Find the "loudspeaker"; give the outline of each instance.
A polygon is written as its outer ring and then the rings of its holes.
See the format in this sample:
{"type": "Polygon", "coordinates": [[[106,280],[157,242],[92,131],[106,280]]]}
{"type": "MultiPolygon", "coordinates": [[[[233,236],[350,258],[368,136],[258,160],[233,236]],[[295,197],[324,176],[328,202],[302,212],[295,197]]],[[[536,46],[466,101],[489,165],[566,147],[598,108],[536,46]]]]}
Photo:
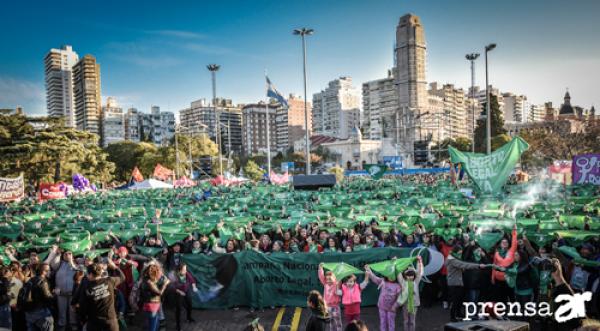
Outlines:
{"type": "Polygon", "coordinates": [[[491,320],[487,321],[475,321],[461,322],[449,323],[445,325],[444,330],[447,331],[529,331],[529,325],[527,322],[513,321],[502,321],[491,320]]]}
{"type": "Polygon", "coordinates": [[[335,175],[331,174],[324,174],[320,175],[293,175],[293,181],[294,189],[301,190],[316,190],[322,187],[333,187],[336,183],[336,179],[335,175]]]}

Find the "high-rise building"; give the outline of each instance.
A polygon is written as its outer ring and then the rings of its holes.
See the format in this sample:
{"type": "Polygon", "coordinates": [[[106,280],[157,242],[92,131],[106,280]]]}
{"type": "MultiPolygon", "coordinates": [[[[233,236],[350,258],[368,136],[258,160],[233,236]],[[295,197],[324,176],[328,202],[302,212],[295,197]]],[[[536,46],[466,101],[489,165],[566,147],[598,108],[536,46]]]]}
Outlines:
{"type": "Polygon", "coordinates": [[[125,127],[123,111],[114,98],[108,96],[106,104],[102,108],[102,124],[101,145],[105,147],[112,143],[123,141],[125,138],[125,127]]]}
{"type": "Polygon", "coordinates": [[[482,106],[477,98],[472,98],[470,92],[465,99],[465,105],[467,113],[467,120],[466,118],[467,126],[468,138],[473,140],[475,127],[477,126],[477,118],[478,120],[482,111],[482,106]]]}
{"type": "MultiPolygon", "coordinates": [[[[287,117],[288,135],[288,147],[293,146],[296,141],[304,139],[306,134],[305,125],[305,114],[304,99],[296,95],[290,94],[288,100],[288,109],[286,113],[281,115],[282,117],[281,123],[283,123],[287,117]]],[[[312,131],[312,120],[311,103],[307,101],[308,123],[309,136],[312,131]]]]}
{"type": "Polygon", "coordinates": [[[401,17],[396,29],[396,39],[395,60],[397,72],[396,75],[396,83],[398,90],[399,105],[398,110],[394,123],[398,123],[403,129],[394,131],[402,136],[396,138],[396,142],[404,145],[404,149],[410,155],[413,148],[414,142],[418,137],[417,125],[422,125],[417,122],[424,120],[423,115],[427,110],[429,104],[426,77],[426,45],[424,29],[418,16],[412,14],[408,14],[401,17]]]}
{"type": "Polygon", "coordinates": [[[278,144],[277,137],[277,110],[281,106],[275,103],[267,105],[263,102],[245,105],[242,109],[243,120],[242,121],[243,147],[245,155],[251,155],[261,153],[266,154],[267,150],[267,125],[269,125],[269,141],[271,153],[276,153],[278,144]],[[269,113],[269,120],[267,124],[266,115],[267,108],[269,113]]]}
{"type": "Polygon", "coordinates": [[[125,139],[130,141],[137,142],[141,142],[140,131],[140,114],[136,108],[129,108],[124,116],[124,129],[125,139]]]}
{"type": "Polygon", "coordinates": [[[360,127],[360,100],[359,93],[352,84],[352,79],[349,77],[340,77],[340,78],[329,82],[328,87],[320,92],[313,95],[312,119],[313,134],[329,136],[342,139],[347,139],[354,128],[360,127]]]}
{"type": "Polygon", "coordinates": [[[75,108],[75,127],[79,130],[86,131],[100,135],[101,133],[100,123],[101,119],[101,91],[100,66],[92,55],[86,55],[73,66],[73,87],[75,108]]]}
{"type": "Polygon", "coordinates": [[[175,134],[175,117],[174,113],[170,112],[161,112],[159,106],[151,106],[151,112],[149,115],[151,122],[150,139],[157,145],[164,146],[168,145],[175,134]]]}
{"type": "Polygon", "coordinates": [[[530,122],[539,122],[544,120],[545,112],[545,105],[538,105],[532,104],[530,107],[529,115],[528,120],[530,122]]]}
{"type": "Polygon", "coordinates": [[[45,71],[45,82],[47,110],[49,116],[54,117],[63,117],[65,120],[65,125],[71,127],[75,127],[74,105],[72,68],[79,60],[78,54],[73,51],[71,45],[66,45],[59,49],[51,49],[46,55],[44,59],[45,71]]]}
{"type": "MultiPolygon", "coordinates": [[[[234,105],[231,99],[223,99],[217,98],[217,107],[221,124],[221,145],[223,153],[228,155],[230,151],[237,154],[242,154],[242,113],[239,105],[234,105]]],[[[181,128],[182,132],[194,134],[199,133],[207,133],[211,140],[217,142],[217,124],[215,112],[215,108],[203,99],[191,102],[191,106],[179,111],[181,128]]]]}
{"type": "MultiPolygon", "coordinates": [[[[466,107],[466,100],[465,91],[461,88],[457,88],[452,84],[445,84],[441,86],[434,82],[430,84],[429,94],[442,98],[443,104],[442,111],[438,113],[430,109],[425,117],[425,122],[435,121],[434,125],[443,130],[443,139],[449,138],[456,139],[460,137],[465,138],[469,138],[469,127],[472,119],[468,116],[469,112],[466,107]],[[429,114],[436,114],[433,119],[429,114]]],[[[438,140],[434,132],[432,136],[432,140],[438,140]]]]}
{"type": "MultiPolygon", "coordinates": [[[[473,92],[474,90],[474,96],[475,98],[481,106],[480,108],[481,112],[480,114],[476,114],[476,120],[480,116],[485,116],[486,108],[485,103],[486,105],[486,90],[480,90],[478,86],[475,86],[473,92]]],[[[504,98],[502,94],[499,89],[495,88],[490,84],[490,96],[496,96],[499,107],[501,114],[504,107],[504,98]]]]}
{"type": "Polygon", "coordinates": [[[505,122],[509,122],[522,123],[527,121],[529,111],[528,106],[527,97],[523,95],[516,95],[513,93],[503,93],[504,107],[502,108],[502,112],[505,122]]]}
{"type": "Polygon", "coordinates": [[[396,126],[394,121],[396,117],[399,108],[398,97],[398,89],[395,83],[394,71],[389,69],[387,78],[380,79],[363,83],[362,90],[363,112],[363,116],[361,124],[366,139],[379,140],[383,138],[391,138],[395,137],[394,130],[396,126]]]}

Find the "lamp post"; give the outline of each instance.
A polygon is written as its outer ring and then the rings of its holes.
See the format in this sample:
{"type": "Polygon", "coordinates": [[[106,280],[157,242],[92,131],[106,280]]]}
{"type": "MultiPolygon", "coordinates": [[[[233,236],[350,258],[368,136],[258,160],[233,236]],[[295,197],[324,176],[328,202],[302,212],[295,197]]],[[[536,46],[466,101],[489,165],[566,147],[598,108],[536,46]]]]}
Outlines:
{"type": "Polygon", "coordinates": [[[218,146],[219,167],[220,171],[220,175],[223,176],[222,152],[221,143],[220,124],[219,126],[220,120],[220,115],[217,109],[216,90],[216,72],[219,70],[220,66],[216,64],[207,64],[207,69],[211,72],[212,78],[213,105],[217,124],[216,126],[217,132],[216,138],[218,146]]]}
{"type": "Polygon", "coordinates": [[[466,59],[470,61],[471,67],[471,97],[472,119],[472,153],[476,152],[475,151],[474,143],[475,121],[475,102],[474,104],[475,97],[474,93],[475,77],[475,60],[481,55],[478,53],[472,53],[466,55],[466,59]]]}
{"type": "Polygon", "coordinates": [[[491,124],[490,103],[490,91],[488,79],[489,79],[488,70],[488,52],[492,50],[497,46],[493,43],[485,46],[485,59],[486,81],[486,153],[489,155],[491,152],[491,124]]]}
{"type": "Polygon", "coordinates": [[[294,35],[300,35],[302,40],[303,62],[303,71],[304,93],[304,99],[305,121],[305,127],[306,163],[306,175],[310,175],[311,171],[310,154],[310,143],[308,121],[307,96],[307,81],[306,58],[306,47],[305,36],[314,34],[314,29],[304,28],[299,29],[295,29],[293,32],[294,35]]]}

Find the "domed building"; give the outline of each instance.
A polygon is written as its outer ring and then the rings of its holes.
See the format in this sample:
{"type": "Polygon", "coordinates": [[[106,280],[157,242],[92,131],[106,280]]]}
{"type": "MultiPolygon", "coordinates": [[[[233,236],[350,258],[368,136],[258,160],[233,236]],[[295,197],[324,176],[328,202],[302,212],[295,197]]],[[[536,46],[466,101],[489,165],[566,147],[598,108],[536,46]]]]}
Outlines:
{"type": "Polygon", "coordinates": [[[564,102],[561,106],[560,110],[559,111],[559,116],[575,116],[575,110],[571,105],[571,98],[568,90],[567,90],[564,97],[564,102]]]}

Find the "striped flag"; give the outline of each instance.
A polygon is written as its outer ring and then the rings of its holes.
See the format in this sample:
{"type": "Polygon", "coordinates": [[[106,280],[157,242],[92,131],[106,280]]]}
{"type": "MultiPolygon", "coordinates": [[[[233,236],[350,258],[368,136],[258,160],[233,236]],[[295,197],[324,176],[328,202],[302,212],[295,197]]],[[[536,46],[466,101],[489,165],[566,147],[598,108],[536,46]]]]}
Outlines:
{"type": "Polygon", "coordinates": [[[266,77],[267,87],[267,97],[273,98],[277,100],[283,107],[288,108],[288,104],[286,100],[276,89],[272,84],[268,76],[264,76],[266,77]]]}

